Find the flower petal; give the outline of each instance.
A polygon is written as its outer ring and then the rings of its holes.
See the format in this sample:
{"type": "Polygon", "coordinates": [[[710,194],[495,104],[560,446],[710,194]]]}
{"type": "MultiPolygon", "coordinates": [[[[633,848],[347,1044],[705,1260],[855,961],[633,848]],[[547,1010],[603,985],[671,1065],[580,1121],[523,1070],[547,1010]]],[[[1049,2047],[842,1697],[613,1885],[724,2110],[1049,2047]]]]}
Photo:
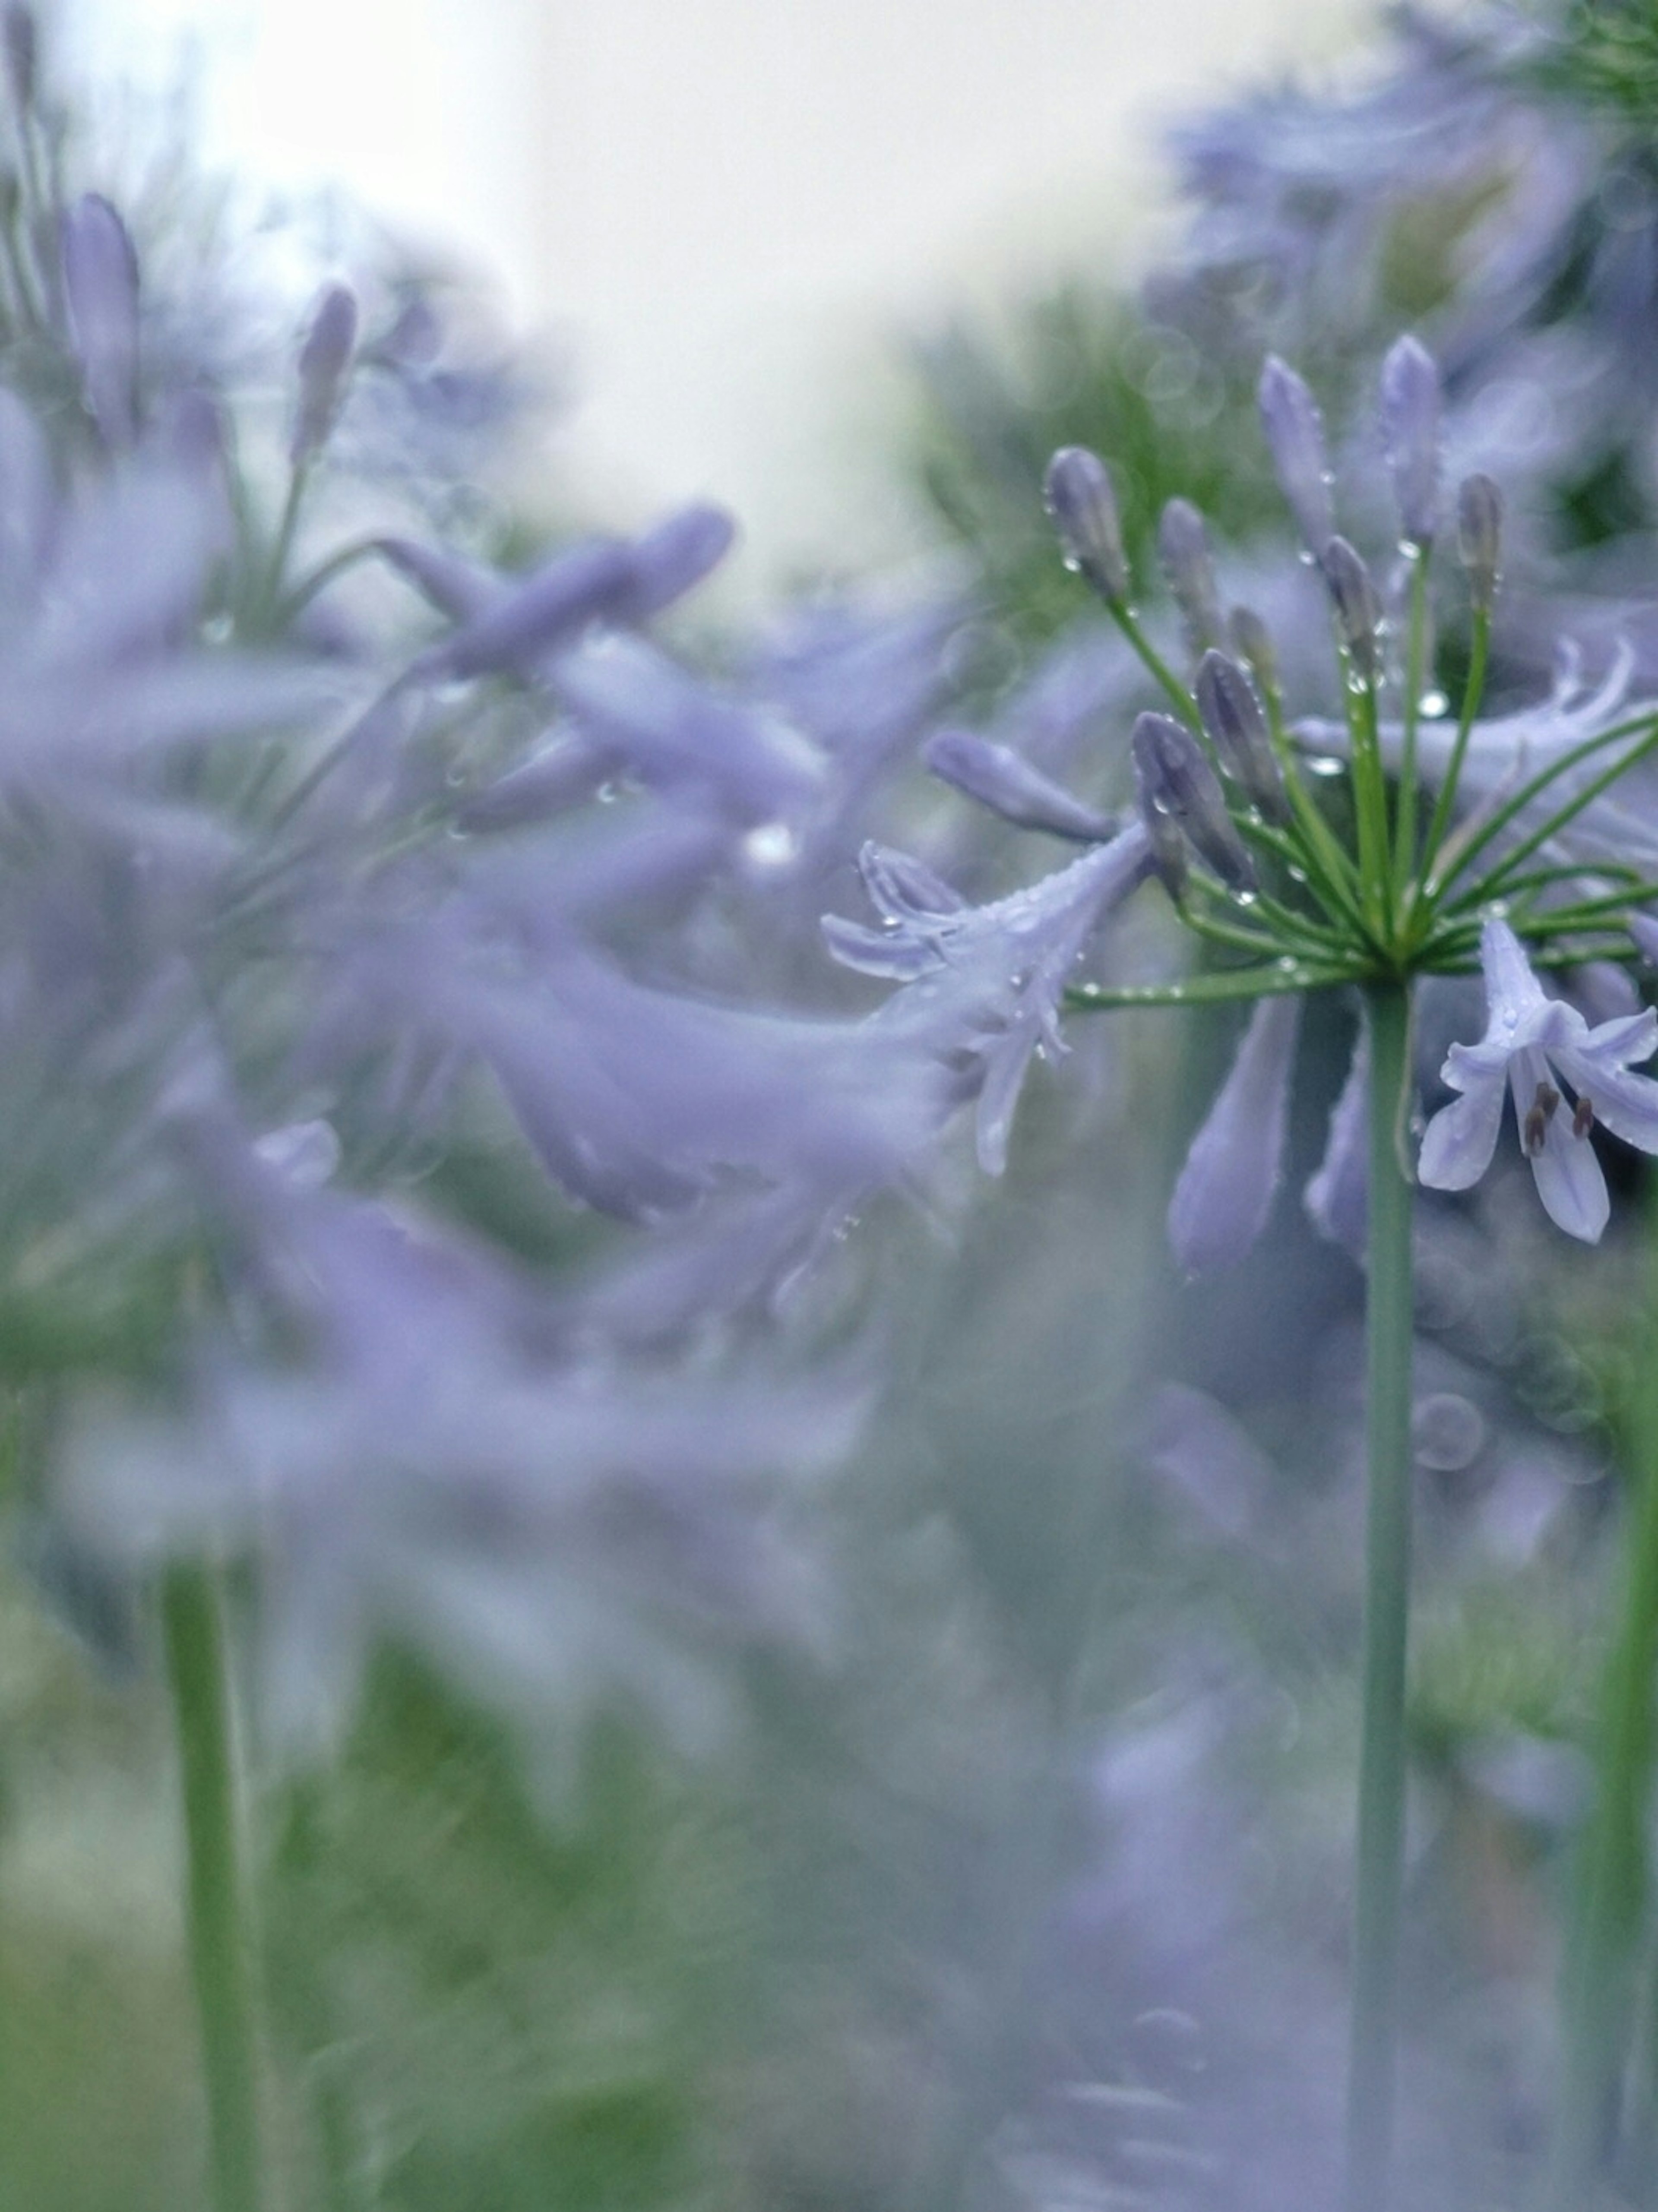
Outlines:
{"type": "Polygon", "coordinates": [[[1300,1014],[1300,999],[1284,994],[1259,1000],[1230,1071],[1195,1139],[1174,1190],[1168,1217],[1169,1237],[1178,1263],[1190,1275],[1209,1272],[1244,1257],[1265,1226],[1283,1170],[1290,1079],[1300,1014]]]}
{"type": "Polygon", "coordinates": [[[1488,1170],[1496,1147],[1503,1112],[1505,1066],[1501,1066],[1464,1083],[1463,1094],[1433,1115],[1425,1131],[1417,1166],[1417,1180],[1425,1187],[1448,1191],[1470,1188],[1488,1170]]]}
{"type": "Polygon", "coordinates": [[[1610,1203],[1604,1176],[1589,1139],[1573,1134],[1572,1117],[1563,1110],[1556,1112],[1547,1122],[1541,1150],[1533,1155],[1531,1162],[1539,1196],[1551,1219],[1565,1232],[1588,1243],[1598,1243],[1609,1218],[1610,1203]]]}

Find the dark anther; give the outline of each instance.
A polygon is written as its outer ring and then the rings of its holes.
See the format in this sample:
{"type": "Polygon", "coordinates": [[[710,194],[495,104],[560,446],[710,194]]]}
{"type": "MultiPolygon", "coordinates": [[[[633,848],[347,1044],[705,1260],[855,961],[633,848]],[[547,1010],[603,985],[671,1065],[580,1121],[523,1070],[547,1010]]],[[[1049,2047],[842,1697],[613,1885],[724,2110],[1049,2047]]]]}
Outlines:
{"type": "Polygon", "coordinates": [[[1574,1109],[1572,1121],[1572,1133],[1575,1138],[1581,1139],[1586,1139],[1593,1129],[1595,1118],[1592,1101],[1586,1093],[1578,1097],[1574,1109]]]}
{"type": "Polygon", "coordinates": [[[1534,1103],[1523,1119],[1522,1142],[1527,1156],[1535,1157],[1542,1152],[1549,1123],[1561,1103],[1561,1094],[1546,1082],[1539,1082],[1536,1088],[1534,1103]]]}

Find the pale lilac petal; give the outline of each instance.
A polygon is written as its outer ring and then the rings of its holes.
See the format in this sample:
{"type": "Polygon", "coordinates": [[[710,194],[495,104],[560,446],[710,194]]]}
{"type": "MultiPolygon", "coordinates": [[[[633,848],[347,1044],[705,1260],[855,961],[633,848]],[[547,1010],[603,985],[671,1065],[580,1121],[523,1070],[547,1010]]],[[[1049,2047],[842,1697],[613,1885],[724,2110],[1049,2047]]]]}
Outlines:
{"type": "Polygon", "coordinates": [[[1610,1203],[1606,1181],[1590,1140],[1573,1134],[1571,1110],[1564,1104],[1548,1121],[1541,1151],[1532,1157],[1531,1164],[1539,1195],[1551,1218],[1565,1232],[1587,1243],[1598,1243],[1609,1218],[1610,1203]]]}
{"type": "Polygon", "coordinates": [[[1331,1116],[1324,1160],[1307,1186],[1304,1202],[1308,1215],[1320,1234],[1357,1256],[1365,1249],[1368,1224],[1368,1112],[1369,1096],[1369,1042],[1368,1028],[1362,1023],[1356,1041],[1349,1073],[1331,1116]]]}
{"type": "Polygon", "coordinates": [[[1488,1038],[1494,1040],[1516,1031],[1549,1002],[1515,934],[1507,922],[1495,918],[1487,920],[1482,927],[1480,955],[1490,1012],[1488,1038]]]}
{"type": "Polygon", "coordinates": [[[1635,943],[1644,963],[1649,966],[1658,966],[1658,919],[1638,914],[1631,917],[1628,925],[1629,934],[1635,943]]]}
{"type": "Polygon", "coordinates": [[[1263,998],[1256,1006],[1233,1066],[1192,1144],[1174,1191],[1168,1215],[1169,1235],[1178,1264],[1190,1275],[1207,1273],[1244,1257],[1265,1226],[1283,1172],[1290,1082],[1300,1015],[1300,998],[1286,994],[1263,998]]]}
{"type": "Polygon", "coordinates": [[[1596,1064],[1587,1054],[1555,1054],[1561,1071],[1580,1102],[1587,1101],[1596,1120],[1619,1139],[1649,1154],[1658,1154],[1658,1081],[1610,1062],[1596,1064]]]}
{"type": "Polygon", "coordinates": [[[1490,1167],[1500,1131],[1505,1091],[1506,1061],[1495,1071],[1467,1084],[1463,1094],[1433,1115],[1425,1130],[1417,1165],[1417,1180],[1427,1188],[1445,1190],[1466,1190],[1478,1182],[1490,1167]]]}

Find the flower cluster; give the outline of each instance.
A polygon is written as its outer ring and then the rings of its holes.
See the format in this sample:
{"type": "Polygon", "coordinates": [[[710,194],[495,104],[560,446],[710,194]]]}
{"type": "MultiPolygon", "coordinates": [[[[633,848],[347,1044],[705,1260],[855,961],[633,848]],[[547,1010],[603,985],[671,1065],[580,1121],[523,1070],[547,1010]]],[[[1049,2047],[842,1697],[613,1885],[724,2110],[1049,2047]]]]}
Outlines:
{"type": "MultiPolygon", "coordinates": [[[[1282,1176],[1301,995],[1315,988],[1394,986],[1484,964],[1494,1028],[1484,1046],[1454,1054],[1445,1079],[1466,1097],[1429,1127],[1422,1181],[1456,1189],[1478,1180],[1492,1152],[1502,1092],[1481,1071],[1511,1066],[1524,1140],[1551,1214],[1574,1235],[1594,1240],[1608,1218],[1605,1187],[1588,1140],[1596,1123],[1647,1150],[1658,1149],[1644,1079],[1625,1071],[1650,1051],[1651,1017],[1631,1014],[1590,1031],[1573,1007],[1543,997],[1527,957],[1583,968],[1630,960],[1658,865],[1638,796],[1658,735],[1658,709],[1628,702],[1628,657],[1587,698],[1570,666],[1545,706],[1487,720],[1479,712],[1499,568],[1503,502],[1492,479],[1476,472],[1458,489],[1451,536],[1464,578],[1472,661],[1460,714],[1452,719],[1435,694],[1429,576],[1446,530],[1440,482],[1443,404],[1436,364],[1413,337],[1391,349],[1381,374],[1380,425],[1407,570],[1397,629],[1362,555],[1338,531],[1321,416],[1305,381],[1275,357],[1260,377],[1259,411],[1277,477],[1326,602],[1341,716],[1288,715],[1272,635],[1253,610],[1223,608],[1203,517],[1184,499],[1166,510],[1159,544],[1191,655],[1189,678],[1173,670],[1142,629],[1109,471],[1086,448],[1060,451],[1047,474],[1048,503],[1068,563],[1089,582],[1173,711],[1142,711],[1130,740],[1137,817],[1126,829],[1006,744],[955,730],[933,738],[926,756],[936,772],[1013,823],[1096,847],[1093,877],[1112,892],[1089,913],[1076,904],[1088,860],[937,934],[931,962],[919,959],[916,910],[937,898],[872,890],[892,941],[831,925],[837,955],[899,978],[916,977],[994,929],[1011,948],[1013,915],[1046,937],[1045,963],[1021,956],[1020,974],[1044,976],[1048,1009],[1139,1004],[1237,998],[1257,1000],[1232,1068],[1192,1145],[1169,1210],[1170,1240],[1183,1269],[1199,1273],[1239,1258],[1260,1234],[1282,1176]],[[1204,973],[1166,988],[1064,983],[1095,921],[1149,874],[1158,876],[1209,954],[1204,973]],[[1558,1077],[1578,1103],[1558,1120],[1558,1077]]],[[[1369,1047],[1362,1023],[1324,1161],[1308,1190],[1308,1210],[1325,1233],[1362,1249],[1365,1206],[1362,1134],[1369,1047]]],[[[984,1161],[998,1166],[1005,1146],[999,1112],[984,1161]]]]}

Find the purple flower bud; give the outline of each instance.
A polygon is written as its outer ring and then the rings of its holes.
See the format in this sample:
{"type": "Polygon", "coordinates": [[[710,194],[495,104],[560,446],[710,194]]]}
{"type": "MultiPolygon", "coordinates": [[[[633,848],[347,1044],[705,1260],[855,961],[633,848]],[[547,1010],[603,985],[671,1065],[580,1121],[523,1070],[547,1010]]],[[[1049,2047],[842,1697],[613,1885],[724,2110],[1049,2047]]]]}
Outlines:
{"type": "Polygon", "coordinates": [[[1194,658],[1223,641],[1224,628],[1203,515],[1191,501],[1177,497],[1167,502],[1161,519],[1158,537],[1159,555],[1169,587],[1184,618],[1188,642],[1194,658]]]}
{"type": "Polygon", "coordinates": [[[1387,355],[1381,374],[1381,415],[1389,469],[1405,541],[1419,548],[1433,539],[1437,519],[1441,394],[1439,374],[1433,359],[1414,337],[1400,337],[1387,355]]]}
{"type": "Polygon", "coordinates": [[[1224,768],[1267,818],[1282,823],[1289,817],[1281,772],[1272,745],[1265,709],[1244,671],[1217,650],[1204,653],[1196,676],[1196,697],[1204,725],[1224,768]]]}
{"type": "Polygon", "coordinates": [[[1317,557],[1335,532],[1321,416],[1305,381],[1277,356],[1270,356],[1264,368],[1258,392],[1259,412],[1280,485],[1308,550],[1317,557]]]}
{"type": "Polygon", "coordinates": [[[1067,565],[1083,575],[1109,603],[1124,603],[1128,599],[1130,581],[1117,503],[1111,479],[1103,461],[1086,447],[1070,447],[1054,453],[1045,478],[1045,500],[1067,565]]]}
{"type": "Polygon", "coordinates": [[[38,26],[33,9],[13,0],[4,9],[3,33],[6,71],[13,101],[19,113],[26,113],[34,105],[38,77],[38,26]]]}
{"type": "Polygon", "coordinates": [[[1275,643],[1264,619],[1253,609],[1246,605],[1234,606],[1228,619],[1228,635],[1235,656],[1248,668],[1258,688],[1265,694],[1275,692],[1278,687],[1278,663],[1275,643]]]}
{"type": "Polygon", "coordinates": [[[633,585],[634,574],[629,549],[615,541],[600,538],[571,547],[531,571],[466,622],[422,665],[433,673],[466,678],[493,672],[526,672],[545,656],[570,644],[589,623],[612,613],[633,585]]]}
{"type": "Polygon", "coordinates": [[[1256,888],[1255,868],[1228,811],[1222,788],[1192,733],[1171,716],[1148,711],[1138,716],[1131,738],[1141,806],[1160,866],[1167,841],[1164,824],[1173,823],[1228,888],[1235,891],[1256,888]]]}
{"type": "Polygon", "coordinates": [[[1323,549],[1320,562],[1336,614],[1341,641],[1356,673],[1366,682],[1375,682],[1380,672],[1381,604],[1365,562],[1346,539],[1333,536],[1323,549]]]}
{"type": "Polygon", "coordinates": [[[1191,1147],[1171,1201],[1167,1228],[1177,1263],[1189,1274],[1204,1274],[1243,1258],[1265,1225],[1283,1171],[1290,1084],[1300,1014],[1300,997],[1283,994],[1259,1000],[1230,1070],[1191,1147]]]}
{"type": "Polygon", "coordinates": [[[996,744],[967,731],[947,730],[936,733],[925,744],[923,757],[932,772],[1015,824],[1082,842],[1106,842],[1117,833],[1117,819],[1088,806],[1009,747],[996,744]]]}
{"type": "Polygon", "coordinates": [[[107,443],[118,448],[131,445],[137,428],[139,271],[132,241],[117,210],[103,197],[88,193],[65,211],[61,220],[60,246],[63,281],[71,340],[82,369],[85,404],[107,443]]]}
{"type": "Polygon", "coordinates": [[[736,537],[736,523],[727,511],[711,504],[696,504],[668,517],[636,540],[631,550],[637,576],[625,610],[629,619],[645,622],[698,584],[725,557],[736,537]]]}
{"type": "Polygon", "coordinates": [[[300,353],[298,365],[299,404],[290,451],[290,460],[296,467],[310,459],[326,443],[340,405],[357,334],[358,310],[355,294],[344,283],[330,283],[320,294],[300,353]]]}
{"type": "Polygon", "coordinates": [[[1501,490],[1490,477],[1478,472],[1464,480],[1458,493],[1458,554],[1467,575],[1472,601],[1477,611],[1489,612],[1493,605],[1498,580],[1503,505],[1501,490]]]}

